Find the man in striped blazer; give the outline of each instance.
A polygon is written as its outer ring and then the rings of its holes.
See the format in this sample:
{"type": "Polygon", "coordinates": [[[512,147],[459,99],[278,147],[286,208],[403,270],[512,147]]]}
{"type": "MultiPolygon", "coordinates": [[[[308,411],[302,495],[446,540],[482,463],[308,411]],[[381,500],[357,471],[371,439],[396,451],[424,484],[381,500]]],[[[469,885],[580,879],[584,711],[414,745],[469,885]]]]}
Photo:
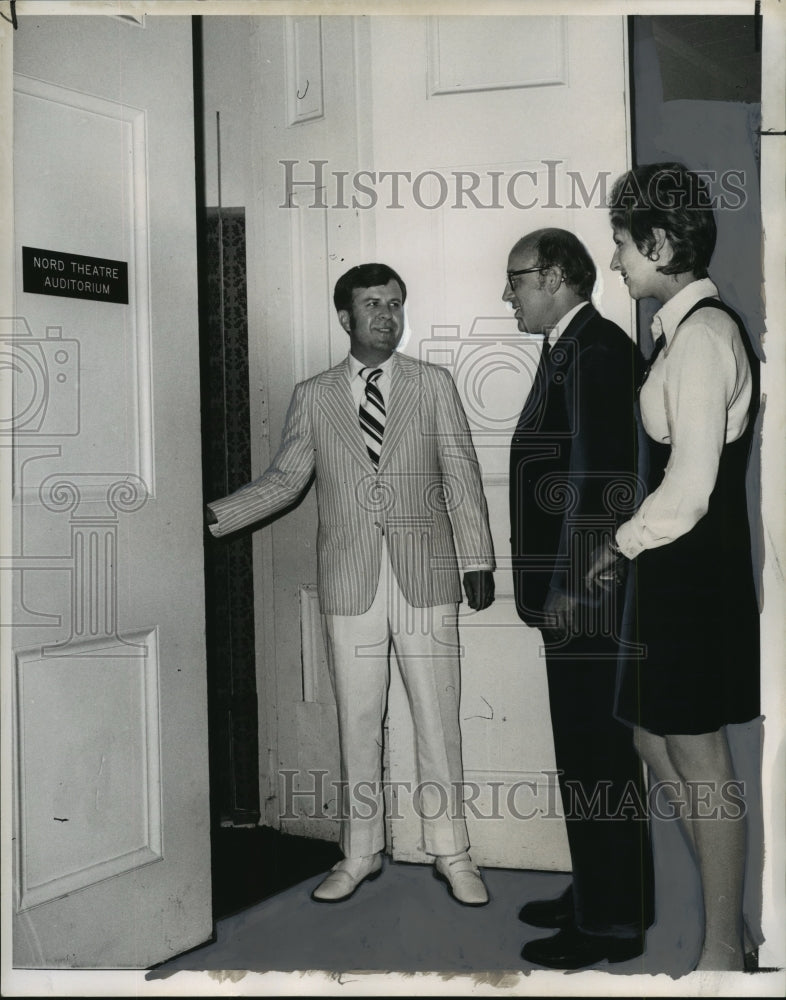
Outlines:
{"type": "Polygon", "coordinates": [[[340,323],[349,336],[350,350],[346,360],[295,387],[279,450],[264,475],[237,492],[208,505],[208,525],[217,537],[279,512],[300,496],[314,475],[318,502],[317,570],[320,607],[325,618],[329,667],[337,706],[343,792],[341,847],[345,856],[311,895],[318,901],[333,902],[348,898],[364,880],[380,874],[384,844],[384,806],[381,782],[382,727],[389,680],[388,650],[391,640],[413,714],[424,848],[435,860],[434,874],[446,881],[453,897],[468,905],[481,905],[489,900],[478,869],[471,860],[460,792],[463,775],[459,721],[460,664],[456,615],[461,596],[460,567],[468,606],[479,611],[492,604],[494,557],[480,472],[463,408],[449,371],[395,352],[403,333],[406,286],[397,273],[382,263],[353,267],[335,284],[334,301],[340,323]]]}

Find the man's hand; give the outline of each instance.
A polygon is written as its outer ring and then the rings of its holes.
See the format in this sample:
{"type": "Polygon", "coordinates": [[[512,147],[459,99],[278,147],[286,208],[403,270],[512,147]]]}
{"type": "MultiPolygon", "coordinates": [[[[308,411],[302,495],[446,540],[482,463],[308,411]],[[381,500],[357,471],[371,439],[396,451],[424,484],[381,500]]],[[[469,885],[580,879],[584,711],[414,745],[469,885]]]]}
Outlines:
{"type": "Polygon", "coordinates": [[[622,582],[621,568],[624,557],[613,549],[606,541],[595,548],[590,558],[589,569],[585,577],[586,587],[591,594],[598,596],[598,590],[609,593],[622,582]]]}
{"type": "Polygon", "coordinates": [[[218,521],[217,517],[213,511],[209,506],[205,506],[205,524],[209,526],[209,525],[216,524],[218,521]]]}
{"type": "Polygon", "coordinates": [[[544,605],[544,613],[549,617],[548,627],[558,632],[564,637],[570,634],[574,634],[579,630],[580,624],[579,618],[581,606],[579,601],[567,594],[550,589],[544,605]]]}
{"type": "Polygon", "coordinates": [[[463,584],[469,606],[476,611],[480,611],[490,606],[494,599],[494,583],[493,574],[490,570],[466,571],[463,577],[463,584]]]}

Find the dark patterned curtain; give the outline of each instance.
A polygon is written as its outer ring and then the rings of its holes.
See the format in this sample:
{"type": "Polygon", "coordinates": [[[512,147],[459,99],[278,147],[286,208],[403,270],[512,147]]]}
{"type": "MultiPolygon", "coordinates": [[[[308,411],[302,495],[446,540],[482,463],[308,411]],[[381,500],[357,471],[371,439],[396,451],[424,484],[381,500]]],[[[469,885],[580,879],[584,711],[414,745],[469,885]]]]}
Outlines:
{"type": "MultiPolygon", "coordinates": [[[[206,540],[206,617],[211,748],[211,782],[214,821],[224,825],[255,825],[259,819],[258,729],[254,637],[254,609],[251,534],[247,532],[224,539],[206,540]]],[[[245,214],[243,208],[207,208],[205,220],[205,341],[203,345],[203,452],[205,497],[207,501],[226,495],[248,482],[251,476],[245,229],[245,214]]]]}

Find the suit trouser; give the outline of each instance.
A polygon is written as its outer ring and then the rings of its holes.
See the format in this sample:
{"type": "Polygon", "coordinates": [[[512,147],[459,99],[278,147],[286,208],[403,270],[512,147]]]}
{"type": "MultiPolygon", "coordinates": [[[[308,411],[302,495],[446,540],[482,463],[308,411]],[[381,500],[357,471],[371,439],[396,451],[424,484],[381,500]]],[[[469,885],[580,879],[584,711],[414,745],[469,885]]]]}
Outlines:
{"type": "Polygon", "coordinates": [[[456,603],[429,608],[414,608],[403,598],[383,543],[380,579],[373,603],[365,613],[352,616],[325,615],[329,668],[337,707],[343,793],[340,847],[348,858],[369,855],[385,848],[384,797],[381,784],[383,725],[390,676],[389,656],[392,643],[412,714],[419,795],[414,795],[414,805],[420,809],[424,850],[431,855],[451,855],[468,849],[468,836],[461,803],[462,764],[459,716],[460,670],[456,603]]]}
{"type": "Polygon", "coordinates": [[[615,659],[570,658],[570,645],[552,648],[546,643],[547,674],[555,752],[573,872],[572,884],[576,926],[588,933],[628,936],[640,933],[653,922],[652,860],[646,806],[647,798],[641,764],[632,742],[632,730],[613,717],[613,711],[617,669],[615,659]]]}

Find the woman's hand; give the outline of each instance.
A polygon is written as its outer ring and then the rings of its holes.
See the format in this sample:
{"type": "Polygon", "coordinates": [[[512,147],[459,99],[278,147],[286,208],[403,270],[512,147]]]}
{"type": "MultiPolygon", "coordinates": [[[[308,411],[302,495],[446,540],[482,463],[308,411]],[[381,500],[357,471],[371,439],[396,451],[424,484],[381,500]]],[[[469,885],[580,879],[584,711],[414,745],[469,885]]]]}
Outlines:
{"type": "Polygon", "coordinates": [[[612,544],[609,539],[595,549],[590,558],[590,563],[588,571],[585,577],[585,583],[589,592],[596,596],[599,589],[608,594],[623,581],[620,572],[623,556],[612,544]]]}

